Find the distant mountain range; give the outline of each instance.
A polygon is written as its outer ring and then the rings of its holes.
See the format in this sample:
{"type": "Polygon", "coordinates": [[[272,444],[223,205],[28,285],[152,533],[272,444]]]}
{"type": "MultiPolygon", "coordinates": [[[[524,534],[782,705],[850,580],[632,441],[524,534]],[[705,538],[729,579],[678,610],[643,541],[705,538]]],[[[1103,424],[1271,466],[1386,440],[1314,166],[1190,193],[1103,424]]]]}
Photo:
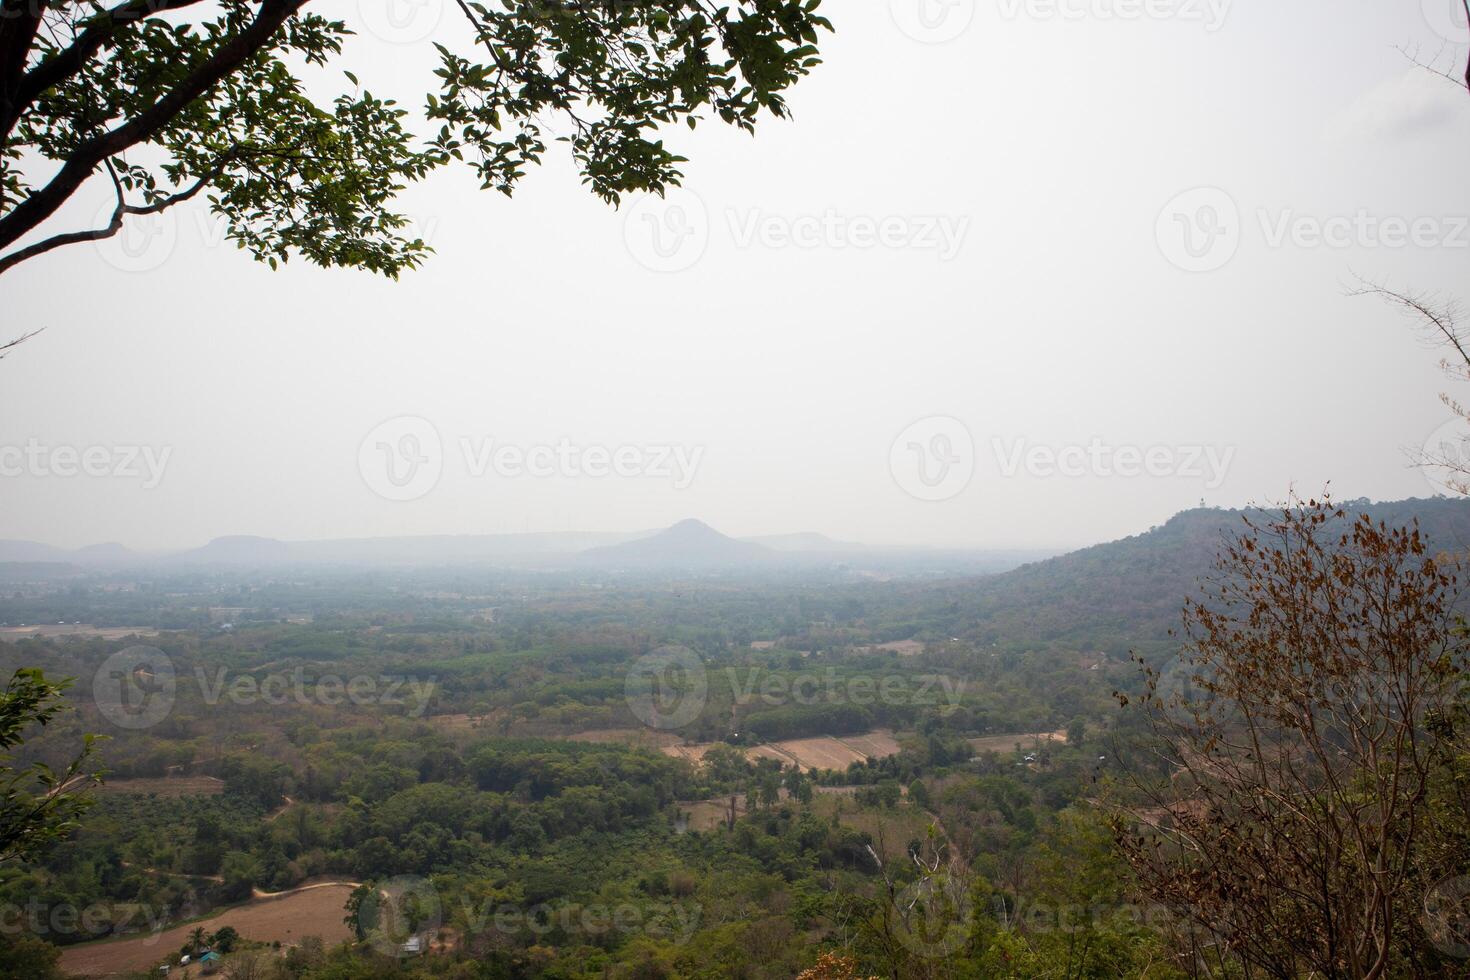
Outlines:
{"type": "Polygon", "coordinates": [[[873,548],[811,532],[738,539],[725,535],[701,521],[689,519],[662,530],[619,533],[541,533],[384,537],[306,541],[291,541],[244,535],[218,537],[200,548],[171,553],[140,553],[114,543],[69,550],[29,541],[0,540],[0,564],[44,565],[65,574],[81,574],[88,570],[143,565],[168,567],[189,566],[267,567],[283,565],[425,565],[474,564],[618,570],[691,569],[753,569],[881,557],[886,561],[922,562],[935,556],[963,556],[973,570],[993,570],[1046,554],[1039,552],[992,552],[873,548]]]}
{"type": "MultiPolygon", "coordinates": [[[[650,574],[730,572],[756,574],[834,570],[850,578],[935,577],[959,579],[940,591],[964,614],[952,632],[973,631],[977,640],[1019,635],[1076,641],[1080,630],[1090,637],[1161,635],[1178,622],[1179,603],[1209,571],[1224,535],[1241,529],[1243,516],[1254,511],[1203,508],[1185,511],[1145,533],[1054,557],[1054,552],[1012,550],[881,548],[840,541],[813,532],[743,538],[730,537],[701,521],[689,518],[663,530],[620,533],[542,533],[418,536],[299,541],[250,536],[222,536],[197,549],[167,554],[139,553],[114,542],[70,550],[29,541],[0,540],[0,582],[65,578],[118,569],[263,568],[282,566],[346,567],[475,565],[570,572],[650,574]]],[[[1397,525],[1416,519],[1432,543],[1441,549],[1470,550],[1470,499],[1434,498],[1378,503],[1359,501],[1346,505],[1397,525]]]]}
{"type": "Polygon", "coordinates": [[[0,562],[63,563],[80,566],[111,566],[144,563],[211,565],[269,565],[299,563],[386,564],[435,564],[513,560],[550,555],[567,555],[602,545],[617,544],[655,532],[619,534],[536,533],[493,535],[447,535],[289,541],[260,536],[238,535],[218,537],[201,547],[173,553],[141,553],[115,543],[68,550],[30,541],[0,540],[0,562]]]}

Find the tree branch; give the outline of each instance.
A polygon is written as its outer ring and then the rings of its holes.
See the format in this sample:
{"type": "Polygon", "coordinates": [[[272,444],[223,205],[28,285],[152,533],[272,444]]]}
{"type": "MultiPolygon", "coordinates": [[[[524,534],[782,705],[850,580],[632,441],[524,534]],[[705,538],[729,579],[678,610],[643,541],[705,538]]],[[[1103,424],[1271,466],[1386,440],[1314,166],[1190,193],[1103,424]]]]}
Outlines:
{"type": "MultiPolygon", "coordinates": [[[[43,19],[49,0],[3,0],[0,4],[0,117],[7,117],[29,51],[43,19]]],[[[1,128],[0,133],[9,131],[1,128]]]]}
{"type": "Polygon", "coordinates": [[[1467,372],[1470,372],[1470,339],[1461,336],[1454,309],[1448,307],[1437,309],[1431,305],[1432,300],[1419,296],[1398,292],[1366,279],[1359,279],[1362,285],[1348,294],[1352,296],[1372,295],[1398,306],[1426,323],[1441,336],[1443,343],[1452,349],[1466,365],[1467,372]]]}
{"type": "Polygon", "coordinates": [[[0,220],[0,248],[11,245],[51,216],[97,168],[103,161],[158,134],[186,107],[235,70],[264,45],[282,24],[309,0],[263,0],[255,19],[244,30],[223,44],[165,97],[133,119],[80,145],[46,186],[34,192],[0,220]]]}
{"type": "Polygon", "coordinates": [[[0,360],[2,360],[16,347],[44,331],[44,327],[27,332],[7,342],[0,343],[0,360]]]}
{"type": "MultiPolygon", "coordinates": [[[[1466,17],[1466,23],[1467,29],[1470,29],[1470,0],[1462,0],[1462,4],[1466,17]]],[[[1467,65],[1465,79],[1467,90],[1470,90],[1470,59],[1467,59],[1467,65]]]]}
{"type": "Polygon", "coordinates": [[[63,246],[113,237],[122,229],[124,215],[144,215],[160,213],[168,208],[193,198],[222,172],[235,155],[231,153],[222,158],[217,165],[184,190],[143,206],[125,204],[122,189],[110,160],[106,165],[117,189],[119,203],[106,227],[99,229],[59,234],[18,250],[0,258],[0,275],[21,262],[63,246]]]}
{"type": "Polygon", "coordinates": [[[117,6],[93,19],[69,47],[52,55],[22,75],[26,50],[22,50],[20,63],[12,69],[17,80],[13,91],[0,106],[0,136],[8,135],[28,107],[45,91],[79,72],[102,46],[114,37],[119,27],[170,10],[192,5],[200,0],[126,0],[117,6]]]}

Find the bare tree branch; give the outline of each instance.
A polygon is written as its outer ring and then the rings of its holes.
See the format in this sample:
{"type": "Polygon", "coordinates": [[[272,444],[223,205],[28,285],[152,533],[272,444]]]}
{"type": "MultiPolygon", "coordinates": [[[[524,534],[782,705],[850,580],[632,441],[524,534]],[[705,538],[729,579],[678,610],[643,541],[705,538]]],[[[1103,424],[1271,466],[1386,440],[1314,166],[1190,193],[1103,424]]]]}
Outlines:
{"type": "MultiPolygon", "coordinates": [[[[1457,382],[1470,383],[1470,337],[1464,332],[1463,311],[1458,302],[1429,294],[1401,292],[1360,277],[1359,287],[1350,291],[1351,296],[1375,296],[1400,310],[1420,325],[1433,344],[1448,349],[1451,355],[1440,359],[1440,366],[1445,374],[1457,382]]],[[[1470,460],[1464,452],[1440,448],[1415,450],[1411,455],[1415,466],[1445,471],[1444,486],[1458,494],[1470,497],[1470,460]]],[[[1440,392],[1440,400],[1466,425],[1462,441],[1470,440],[1470,410],[1449,392],[1440,392]]]]}
{"type": "Polygon", "coordinates": [[[0,360],[2,360],[15,348],[44,331],[44,327],[29,331],[7,342],[0,343],[0,360]]]}

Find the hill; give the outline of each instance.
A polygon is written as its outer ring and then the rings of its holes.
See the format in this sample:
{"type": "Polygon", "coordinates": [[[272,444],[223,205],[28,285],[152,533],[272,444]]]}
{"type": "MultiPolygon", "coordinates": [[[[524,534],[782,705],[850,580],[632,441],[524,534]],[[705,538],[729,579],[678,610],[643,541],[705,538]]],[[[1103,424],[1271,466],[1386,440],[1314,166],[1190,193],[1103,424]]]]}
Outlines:
{"type": "Polygon", "coordinates": [[[67,549],[28,540],[0,540],[0,562],[13,563],[76,563],[92,565],[116,564],[137,561],[141,556],[117,543],[91,545],[77,549],[67,549]]]}
{"type": "Polygon", "coordinates": [[[776,551],[763,545],[735,539],[723,534],[701,521],[688,519],[648,537],[620,544],[587,549],[578,556],[582,563],[608,567],[635,568],[695,568],[708,569],[755,565],[772,561],[779,557],[776,551]]]}
{"type": "MultiPolygon", "coordinates": [[[[1014,640],[1043,645],[1051,643],[1082,649],[1101,649],[1120,656],[1141,643],[1168,641],[1168,632],[1179,624],[1183,599],[1198,592],[1200,581],[1212,574],[1213,564],[1225,538],[1245,531],[1245,519],[1267,519],[1268,511],[1203,508],[1181,512],[1162,525],[1138,535],[1086,548],[990,577],[942,589],[944,607],[933,612],[948,633],[984,646],[1014,640]]],[[[1354,501],[1343,505],[1351,513],[1365,512],[1392,525],[1405,525],[1416,519],[1436,550],[1470,551],[1470,500],[1435,498],[1381,503],[1354,501]]]]}
{"type": "Polygon", "coordinates": [[[799,532],[796,533],[759,536],[740,539],[749,543],[756,544],[778,551],[805,553],[834,553],[863,551],[863,546],[855,543],[840,541],[816,532],[799,532]]]}

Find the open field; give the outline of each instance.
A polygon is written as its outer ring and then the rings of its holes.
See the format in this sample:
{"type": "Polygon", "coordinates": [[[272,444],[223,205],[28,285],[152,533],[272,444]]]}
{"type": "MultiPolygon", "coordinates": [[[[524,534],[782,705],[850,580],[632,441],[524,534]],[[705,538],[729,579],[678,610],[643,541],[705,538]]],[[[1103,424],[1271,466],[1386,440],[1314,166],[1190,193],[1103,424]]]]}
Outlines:
{"type": "Polygon", "coordinates": [[[846,769],[852,762],[861,762],[868,758],[884,758],[898,753],[899,746],[891,731],[875,730],[861,735],[797,739],[771,743],[771,748],[794,761],[804,769],[846,769]]]}
{"type": "Polygon", "coordinates": [[[211,776],[178,776],[158,778],[106,779],[96,792],[111,793],[151,794],[172,797],[215,795],[222,793],[224,786],[223,781],[211,776]]]}
{"type": "Polygon", "coordinates": [[[916,640],[898,640],[874,645],[869,647],[869,651],[888,651],[895,652],[902,656],[916,656],[924,652],[924,643],[916,640]]]}
{"type": "MultiPolygon", "coordinates": [[[[841,737],[820,737],[786,740],[759,745],[745,750],[747,757],[752,759],[769,758],[788,766],[798,766],[802,768],[846,769],[852,762],[859,762],[869,757],[881,758],[897,754],[900,748],[892,732],[879,729],[860,735],[841,737]]],[[[664,744],[661,749],[666,755],[687,759],[697,764],[714,743],[689,744],[664,744]]]]}
{"type": "Polygon", "coordinates": [[[1038,747],[1041,743],[1051,741],[1065,741],[1066,735],[1065,729],[1049,732],[1006,734],[967,739],[971,747],[977,755],[988,751],[1002,754],[1014,751],[1018,743],[1023,751],[1030,751],[1038,747]]]}
{"type": "Polygon", "coordinates": [[[868,833],[873,841],[873,846],[886,862],[906,860],[907,843],[912,840],[923,840],[934,817],[907,801],[891,809],[877,810],[861,807],[847,795],[824,795],[815,796],[811,806],[813,813],[827,820],[836,816],[842,825],[868,833]]]}
{"type": "Polygon", "coordinates": [[[900,747],[892,732],[885,730],[875,730],[862,735],[843,736],[840,741],[864,757],[883,758],[898,754],[900,747]]]}
{"type": "Polygon", "coordinates": [[[681,738],[675,733],[644,728],[628,728],[624,729],[611,729],[589,730],[568,736],[569,740],[598,744],[617,744],[662,751],[679,744],[681,738]]]}
{"type": "Polygon", "coordinates": [[[695,765],[701,764],[704,755],[716,743],[686,744],[664,745],[660,750],[666,755],[677,758],[683,758],[695,765]]]}
{"type": "Polygon", "coordinates": [[[773,759],[785,766],[799,766],[800,764],[794,756],[783,750],[778,743],[771,743],[750,748],[745,751],[745,755],[752,760],[763,758],[773,759]]]}
{"type": "Polygon", "coordinates": [[[466,714],[443,714],[426,716],[423,721],[442,731],[450,733],[482,732],[489,735],[495,731],[493,721],[466,714]]]}
{"type": "Polygon", "coordinates": [[[118,640],[129,636],[150,637],[159,635],[157,630],[141,627],[97,627],[87,624],[37,624],[33,625],[0,627],[0,639],[13,639],[25,637],[37,637],[52,638],[69,636],[118,640]]]}
{"type": "MultiPolygon", "coordinates": [[[[754,746],[743,750],[749,759],[771,758],[785,765],[804,768],[846,769],[852,762],[897,755],[899,744],[891,731],[878,729],[866,733],[837,737],[825,736],[786,740],[754,746]]],[[[590,730],[547,737],[598,744],[616,744],[652,750],[699,765],[706,753],[718,743],[684,743],[676,733],[639,727],[590,730]]],[[[454,730],[458,725],[468,729],[468,715],[440,715],[428,720],[443,730],[454,730]]]]}
{"type": "MultiPolygon", "coordinates": [[[[694,831],[709,831],[724,825],[729,813],[729,798],[722,800],[712,800],[689,802],[682,802],[677,805],[678,809],[688,815],[688,829],[694,831]]],[[[746,809],[744,798],[737,797],[735,805],[737,818],[745,815],[746,809]]]]}
{"type": "Polygon", "coordinates": [[[769,746],[782,756],[786,757],[802,768],[845,769],[850,763],[863,760],[865,756],[852,748],[840,739],[827,737],[788,740],[773,743],[769,746]]]}
{"type": "Polygon", "coordinates": [[[61,969],[74,976],[103,977],[150,970],[183,944],[196,925],[212,932],[230,924],[246,939],[293,944],[313,934],[331,945],[352,938],[343,920],[345,903],[353,888],[350,883],[330,882],[307,886],[267,898],[253,900],[210,917],[139,936],[105,940],[68,947],[62,952],[61,969]]]}

